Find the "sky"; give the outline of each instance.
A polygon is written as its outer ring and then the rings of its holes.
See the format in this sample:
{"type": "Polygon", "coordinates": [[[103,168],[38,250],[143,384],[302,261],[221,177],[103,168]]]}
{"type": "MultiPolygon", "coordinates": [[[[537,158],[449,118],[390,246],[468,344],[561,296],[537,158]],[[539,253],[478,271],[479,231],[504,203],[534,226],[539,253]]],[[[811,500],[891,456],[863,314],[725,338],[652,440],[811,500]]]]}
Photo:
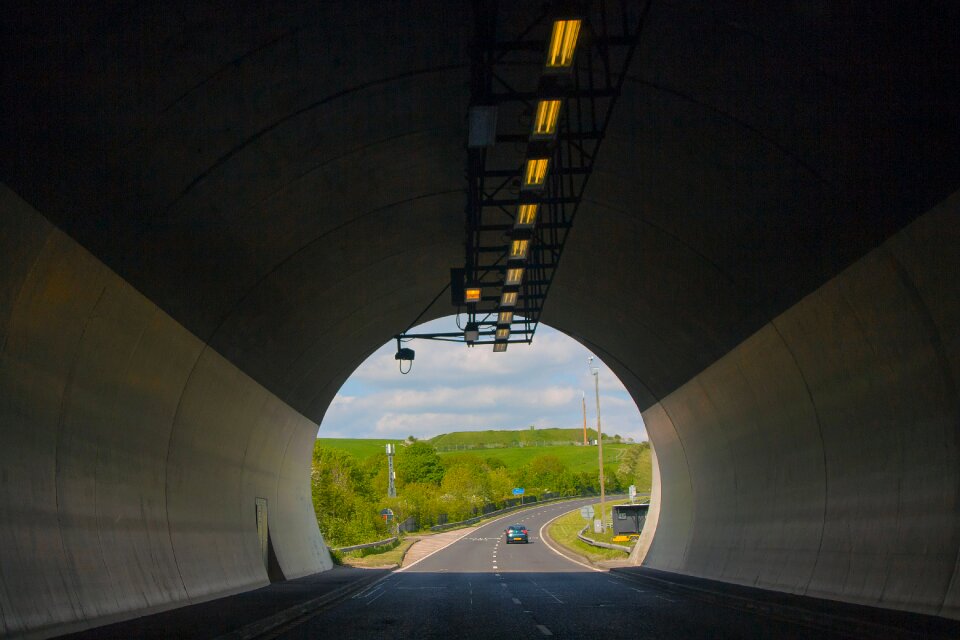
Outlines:
{"type": "MultiPolygon", "coordinates": [[[[588,427],[596,427],[596,406],[593,377],[588,366],[589,351],[578,342],[541,323],[531,345],[511,344],[505,353],[493,353],[490,345],[469,348],[463,344],[418,339],[404,345],[416,351],[411,373],[402,375],[394,358],[396,343],[392,340],[376,351],[355,371],[338,392],[321,423],[318,437],[383,438],[403,439],[410,435],[421,439],[456,431],[565,427],[582,428],[583,419],[581,393],[585,391],[588,427]]],[[[619,380],[603,363],[595,359],[594,366],[599,362],[601,424],[604,434],[616,434],[639,441],[648,439],[639,410],[619,380]]],[[[454,316],[417,326],[412,332],[456,331],[454,316]]]]}

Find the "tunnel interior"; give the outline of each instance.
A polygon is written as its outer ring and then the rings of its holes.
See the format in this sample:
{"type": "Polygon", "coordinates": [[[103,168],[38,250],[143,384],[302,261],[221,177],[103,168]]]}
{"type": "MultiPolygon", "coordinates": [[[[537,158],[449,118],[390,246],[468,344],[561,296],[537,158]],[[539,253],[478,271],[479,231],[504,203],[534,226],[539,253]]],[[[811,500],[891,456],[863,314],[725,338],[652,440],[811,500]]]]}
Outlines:
{"type": "MultiPolygon", "coordinates": [[[[466,117],[470,99],[471,6],[458,3],[284,3],[268,4],[97,7],[13,5],[4,19],[0,157],[0,631],[11,635],[60,633],[209,599],[331,568],[309,497],[310,454],[319,423],[338,388],[383,339],[411,325],[452,313],[441,292],[463,257],[466,117]],[[276,572],[268,572],[254,514],[265,503],[276,572]]],[[[542,317],[598,354],[624,383],[642,412],[659,464],[654,533],[644,541],[643,565],[680,574],[845,602],[960,619],[960,393],[960,295],[960,157],[958,8],[952,4],[807,3],[786,9],[717,2],[708,7],[653,2],[542,317]]]]}

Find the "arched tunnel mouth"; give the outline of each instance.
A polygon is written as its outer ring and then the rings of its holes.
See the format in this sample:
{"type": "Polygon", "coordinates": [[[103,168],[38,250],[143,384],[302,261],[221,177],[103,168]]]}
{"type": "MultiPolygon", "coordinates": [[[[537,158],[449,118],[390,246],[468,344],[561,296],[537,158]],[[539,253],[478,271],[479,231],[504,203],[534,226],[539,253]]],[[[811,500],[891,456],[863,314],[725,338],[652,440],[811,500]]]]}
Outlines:
{"type": "MultiPolygon", "coordinates": [[[[398,362],[398,341],[387,341],[363,362],[337,392],[320,425],[313,465],[313,495],[321,530],[331,547],[351,547],[384,539],[399,532],[449,528],[454,523],[527,504],[564,497],[608,495],[606,539],[613,535],[612,503],[648,502],[653,476],[651,455],[641,414],[626,388],[598,357],[568,335],[541,323],[532,344],[512,344],[506,353],[495,353],[489,345],[470,345],[450,337],[464,330],[462,318],[449,315],[412,328],[400,347],[406,363],[398,362]],[[322,495],[331,490],[322,482],[349,483],[334,492],[338,499],[322,495]],[[412,502],[403,498],[407,487],[418,497],[412,502]],[[346,509],[354,518],[349,523],[340,516],[346,509]],[[377,518],[389,508],[389,523],[377,518]],[[360,499],[345,507],[345,496],[360,499]],[[602,458],[604,488],[600,488],[602,458]],[[536,467],[540,476],[526,471],[536,467]]],[[[626,521],[616,523],[620,539],[633,545],[643,526],[631,532],[626,521]]]]}

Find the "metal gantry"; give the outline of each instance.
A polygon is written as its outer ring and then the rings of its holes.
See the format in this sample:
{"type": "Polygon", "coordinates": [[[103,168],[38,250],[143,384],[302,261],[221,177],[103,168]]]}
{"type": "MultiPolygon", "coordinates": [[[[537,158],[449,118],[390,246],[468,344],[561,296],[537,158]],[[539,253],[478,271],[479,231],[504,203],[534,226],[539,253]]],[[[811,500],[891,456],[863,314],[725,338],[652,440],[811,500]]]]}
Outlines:
{"type": "Polygon", "coordinates": [[[531,5],[483,0],[474,3],[476,35],[472,51],[471,100],[469,119],[465,259],[463,267],[452,269],[452,299],[467,319],[464,333],[402,334],[399,339],[415,337],[494,345],[494,351],[504,351],[509,343],[531,343],[547,297],[638,42],[648,4],[627,0],[551,4],[532,17],[521,15],[531,5]]]}

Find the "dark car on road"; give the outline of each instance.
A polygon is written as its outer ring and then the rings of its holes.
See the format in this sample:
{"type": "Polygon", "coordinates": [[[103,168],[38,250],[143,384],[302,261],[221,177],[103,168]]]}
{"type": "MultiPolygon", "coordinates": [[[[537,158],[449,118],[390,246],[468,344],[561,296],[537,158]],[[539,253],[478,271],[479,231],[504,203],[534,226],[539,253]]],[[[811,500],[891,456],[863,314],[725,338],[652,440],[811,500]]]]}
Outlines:
{"type": "Polygon", "coordinates": [[[516,524],[508,527],[505,531],[506,544],[518,542],[528,543],[528,530],[523,524],[516,524]]]}

